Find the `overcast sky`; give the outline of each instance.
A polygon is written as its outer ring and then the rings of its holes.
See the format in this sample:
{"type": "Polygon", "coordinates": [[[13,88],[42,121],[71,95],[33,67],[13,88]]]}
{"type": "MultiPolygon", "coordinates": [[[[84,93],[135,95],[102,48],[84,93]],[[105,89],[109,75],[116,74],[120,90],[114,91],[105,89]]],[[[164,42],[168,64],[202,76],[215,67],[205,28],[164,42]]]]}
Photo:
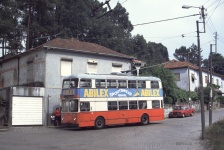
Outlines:
{"type": "MultiPolygon", "coordinates": [[[[210,44],[215,44],[215,32],[217,32],[217,53],[224,55],[224,0],[110,0],[110,5],[112,9],[116,6],[117,2],[121,3],[123,7],[125,7],[127,12],[129,13],[129,19],[134,26],[134,30],[132,31],[132,35],[136,35],[138,34],[143,35],[146,40],[151,42],[162,43],[168,50],[170,59],[174,59],[173,54],[176,48],[180,48],[182,46],[190,47],[193,43],[197,45],[196,21],[202,21],[199,16],[194,16],[185,18],[162,22],[153,23],[142,25],[136,25],[139,24],[170,19],[192,15],[199,14],[200,10],[201,9],[197,8],[183,9],[182,6],[185,5],[199,7],[203,6],[208,10],[204,12],[207,14],[205,19],[205,23],[206,33],[200,33],[200,40],[202,52],[203,59],[208,58],[210,50],[210,44]],[[181,36],[184,35],[184,37],[181,36]]],[[[200,31],[203,31],[203,23],[199,24],[200,31]]],[[[215,52],[215,46],[213,46],[213,52],[215,52]]],[[[105,2],[105,0],[98,0],[101,2],[105,2]]]]}

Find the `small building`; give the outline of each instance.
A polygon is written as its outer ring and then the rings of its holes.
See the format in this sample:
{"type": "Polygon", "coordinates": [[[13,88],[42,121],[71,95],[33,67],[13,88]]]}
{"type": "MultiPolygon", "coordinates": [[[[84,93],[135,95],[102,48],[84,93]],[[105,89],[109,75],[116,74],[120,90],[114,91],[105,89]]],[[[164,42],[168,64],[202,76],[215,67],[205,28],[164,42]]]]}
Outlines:
{"type": "MultiPolygon", "coordinates": [[[[199,67],[188,62],[183,62],[175,60],[173,60],[166,63],[165,63],[164,67],[172,71],[176,79],[177,86],[182,89],[188,91],[195,91],[195,89],[199,87],[199,67]]],[[[223,86],[224,80],[223,76],[215,73],[212,73],[212,83],[221,87],[218,89],[223,92],[222,93],[224,92],[224,88],[223,86]]],[[[210,74],[208,70],[202,69],[202,75],[203,87],[205,87],[209,86],[210,74]]]]}
{"type": "Polygon", "coordinates": [[[119,72],[132,69],[134,57],[122,54],[97,44],[84,42],[74,39],[66,39],[56,38],[42,45],[17,55],[6,56],[0,60],[0,107],[2,108],[0,112],[0,122],[8,123],[8,125],[47,125],[49,122],[49,117],[55,108],[60,107],[60,95],[62,84],[63,77],[73,74],[80,73],[109,74],[112,72],[119,72]]]}

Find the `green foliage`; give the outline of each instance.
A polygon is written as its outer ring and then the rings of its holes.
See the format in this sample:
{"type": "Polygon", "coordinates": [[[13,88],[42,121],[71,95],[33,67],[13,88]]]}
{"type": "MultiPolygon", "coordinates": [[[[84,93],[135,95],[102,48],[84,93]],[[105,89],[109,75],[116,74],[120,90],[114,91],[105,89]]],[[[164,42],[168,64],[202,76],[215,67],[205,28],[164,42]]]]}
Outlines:
{"type": "Polygon", "coordinates": [[[170,94],[171,96],[172,94],[172,96],[175,100],[175,102],[188,102],[189,101],[188,96],[188,92],[179,88],[176,88],[172,90],[170,94]]]}
{"type": "Polygon", "coordinates": [[[1,0],[0,3],[0,21],[1,19],[0,26],[0,38],[2,38],[5,46],[6,49],[7,47],[7,51],[13,51],[11,52],[16,53],[19,52],[17,51],[22,49],[22,43],[21,45],[22,39],[22,32],[19,25],[19,21],[18,19],[20,15],[20,12],[15,8],[16,3],[15,1],[3,0],[1,0]]]}
{"type": "MultiPolygon", "coordinates": [[[[210,94],[210,87],[205,87],[203,88],[204,94],[204,101],[207,105],[209,103],[210,99],[209,100],[210,94]]],[[[217,95],[217,91],[214,90],[219,88],[219,86],[213,85],[212,90],[212,97],[213,101],[216,101],[215,97],[216,98],[218,94],[217,95]]]]}
{"type": "Polygon", "coordinates": [[[191,90],[190,95],[190,97],[192,101],[194,101],[198,100],[198,96],[197,92],[192,92],[191,90]]]}
{"type": "Polygon", "coordinates": [[[224,96],[219,96],[218,98],[217,96],[217,101],[218,101],[222,104],[224,104],[224,96]]]}
{"type": "Polygon", "coordinates": [[[173,100],[172,97],[164,97],[164,103],[167,104],[173,104],[173,100]]]}
{"type": "Polygon", "coordinates": [[[224,149],[224,142],[223,144],[224,138],[224,120],[220,120],[220,121],[214,123],[206,129],[206,138],[209,142],[210,146],[211,144],[212,149],[217,150],[219,150],[224,149]]]}
{"type": "Polygon", "coordinates": [[[208,104],[209,102],[210,91],[210,87],[205,87],[203,88],[204,92],[204,103],[208,104]]]}
{"type": "Polygon", "coordinates": [[[67,38],[76,38],[82,41],[96,43],[122,53],[134,56],[138,59],[144,61],[148,64],[155,64],[162,63],[169,60],[167,48],[163,46],[164,45],[148,42],[148,44],[142,35],[131,36],[131,32],[134,28],[129,19],[129,15],[125,8],[118,2],[116,6],[113,10],[103,17],[99,17],[109,11],[104,7],[99,7],[104,3],[99,3],[98,1],[86,0],[68,0],[64,1],[58,0],[20,0],[14,1],[2,0],[0,3],[3,7],[0,8],[0,17],[1,21],[0,26],[0,38],[5,37],[5,43],[16,49],[22,49],[22,40],[25,40],[27,49],[38,46],[56,37],[67,38]]]}
{"type": "Polygon", "coordinates": [[[208,69],[210,69],[209,62],[209,61],[212,56],[212,64],[213,68],[212,66],[214,72],[220,74],[224,75],[224,65],[223,61],[224,63],[224,58],[221,54],[217,53],[212,53],[212,55],[210,54],[208,59],[204,59],[203,62],[203,68],[208,69]]]}
{"type": "Polygon", "coordinates": [[[176,49],[174,54],[173,54],[176,59],[180,61],[186,61],[191,63],[195,65],[198,65],[198,47],[196,45],[192,44],[192,46],[191,46],[188,48],[187,48],[184,46],[182,46],[178,49],[176,49]]]}

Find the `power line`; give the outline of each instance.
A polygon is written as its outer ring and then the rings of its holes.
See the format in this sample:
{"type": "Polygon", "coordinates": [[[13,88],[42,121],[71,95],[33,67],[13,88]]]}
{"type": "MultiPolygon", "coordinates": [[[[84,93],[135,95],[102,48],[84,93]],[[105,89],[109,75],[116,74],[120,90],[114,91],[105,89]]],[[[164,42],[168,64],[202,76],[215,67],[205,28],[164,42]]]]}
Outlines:
{"type": "Polygon", "coordinates": [[[129,0],[126,0],[121,3],[122,4],[123,4],[129,0]]]}
{"type": "Polygon", "coordinates": [[[207,1],[202,5],[204,5],[210,1],[211,0],[209,0],[207,1]]]}
{"type": "Polygon", "coordinates": [[[212,7],[215,3],[219,1],[220,0],[217,0],[213,2],[208,6],[207,7],[207,8],[212,7]]]}
{"type": "MultiPolygon", "coordinates": [[[[208,20],[210,19],[214,12],[217,8],[218,7],[220,2],[222,1],[220,0],[219,0],[218,4],[217,4],[212,13],[209,17],[208,20]]],[[[207,23],[207,22],[206,21],[206,23],[207,23]]]]}
{"type": "Polygon", "coordinates": [[[134,26],[144,25],[149,24],[161,22],[173,20],[184,18],[195,16],[199,15],[201,14],[194,14],[192,15],[191,15],[180,17],[168,19],[156,21],[145,23],[144,23],[133,25],[134,26]]]}

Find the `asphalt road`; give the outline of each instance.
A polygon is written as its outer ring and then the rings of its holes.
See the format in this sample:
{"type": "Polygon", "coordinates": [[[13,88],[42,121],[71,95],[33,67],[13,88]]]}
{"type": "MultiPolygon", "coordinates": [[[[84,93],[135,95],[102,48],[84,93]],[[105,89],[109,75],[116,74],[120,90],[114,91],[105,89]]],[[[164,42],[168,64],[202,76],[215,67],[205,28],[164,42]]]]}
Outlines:
{"type": "MultiPolygon", "coordinates": [[[[205,141],[201,139],[201,117],[200,113],[196,113],[193,117],[178,118],[166,119],[162,122],[152,123],[146,126],[137,125],[119,126],[108,127],[102,130],[88,129],[77,130],[77,129],[54,128],[50,127],[13,127],[6,131],[0,132],[0,150],[59,150],[63,149],[70,150],[205,150],[205,141]]],[[[224,109],[213,110],[213,122],[214,122],[220,119],[224,119],[224,109]]],[[[205,112],[206,122],[206,128],[208,125],[208,112],[205,112]]]]}

